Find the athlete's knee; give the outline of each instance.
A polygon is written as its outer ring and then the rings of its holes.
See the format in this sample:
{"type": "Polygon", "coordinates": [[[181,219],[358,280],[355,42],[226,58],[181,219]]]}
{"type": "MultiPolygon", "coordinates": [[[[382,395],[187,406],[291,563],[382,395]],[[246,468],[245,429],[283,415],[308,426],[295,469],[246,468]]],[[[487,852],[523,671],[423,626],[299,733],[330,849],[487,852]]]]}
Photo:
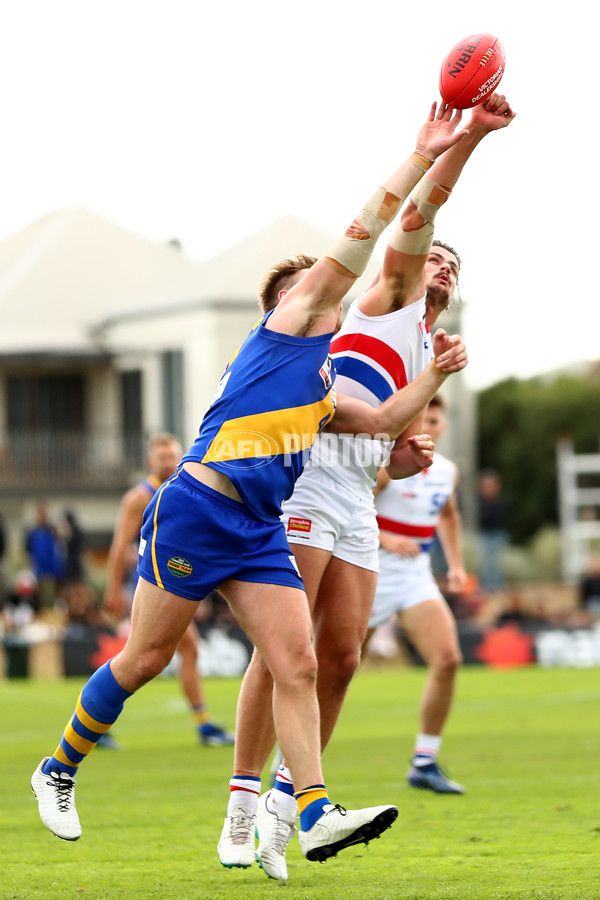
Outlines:
{"type": "Polygon", "coordinates": [[[457,645],[445,645],[437,648],[430,661],[430,666],[442,674],[447,675],[454,675],[462,663],[462,655],[457,645]]]}
{"type": "Polygon", "coordinates": [[[135,659],[129,666],[130,675],[133,680],[140,687],[150,681],[161,673],[169,663],[172,657],[172,653],[164,648],[152,648],[138,654],[135,659]]]}
{"type": "Polygon", "coordinates": [[[282,660],[273,662],[270,668],[272,678],[276,686],[294,690],[301,690],[307,687],[312,687],[316,683],[317,671],[317,660],[311,645],[305,647],[292,650],[282,660]]]}
{"type": "Polygon", "coordinates": [[[345,644],[322,649],[318,658],[320,676],[330,682],[335,682],[341,687],[347,687],[352,680],[360,664],[361,656],[360,642],[355,644],[345,644]]]}
{"type": "Polygon", "coordinates": [[[317,673],[317,660],[312,645],[304,650],[299,652],[296,656],[293,667],[293,677],[304,682],[316,683],[317,673]]]}

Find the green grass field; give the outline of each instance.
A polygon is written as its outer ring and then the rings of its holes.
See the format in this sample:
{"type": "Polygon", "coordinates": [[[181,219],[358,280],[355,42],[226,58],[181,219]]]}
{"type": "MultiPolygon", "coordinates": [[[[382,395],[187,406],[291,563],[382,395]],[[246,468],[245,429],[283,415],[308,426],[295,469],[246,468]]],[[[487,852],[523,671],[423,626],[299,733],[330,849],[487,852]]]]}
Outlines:
{"type": "MultiPolygon", "coordinates": [[[[0,898],[15,900],[187,898],[307,898],[311,900],[451,898],[600,898],[600,687],[598,670],[494,670],[467,667],[461,674],[459,692],[443,750],[443,762],[468,789],[467,796],[442,797],[407,788],[404,778],[412,744],[423,670],[387,669],[362,671],[353,685],[334,739],[325,756],[325,774],[332,799],[349,807],[394,802],[401,812],[393,828],[367,847],[351,848],[323,865],[306,862],[294,841],[289,852],[289,881],[286,887],[268,879],[260,869],[224,870],[217,861],[216,846],[225,812],[232,757],[231,748],[205,748],[198,746],[176,681],[159,679],[130,700],[115,730],[123,751],[95,750],[78,777],[78,808],[85,833],[75,844],[57,840],[40,823],[28,779],[42,756],[52,753],[81,686],[77,679],[58,683],[0,681],[0,766],[0,898]]],[[[214,713],[232,725],[239,681],[211,680],[206,685],[214,713]]]]}

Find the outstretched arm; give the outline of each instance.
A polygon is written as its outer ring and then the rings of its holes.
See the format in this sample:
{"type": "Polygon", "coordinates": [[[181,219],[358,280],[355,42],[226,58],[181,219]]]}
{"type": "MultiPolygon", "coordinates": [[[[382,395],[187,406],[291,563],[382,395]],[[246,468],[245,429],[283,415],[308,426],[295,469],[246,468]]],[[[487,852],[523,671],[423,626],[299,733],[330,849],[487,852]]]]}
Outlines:
{"type": "Polygon", "coordinates": [[[430,167],[434,159],[462,138],[453,134],[461,115],[441,111],[436,115],[436,104],[433,104],[427,120],[418,133],[415,150],[381,186],[343,234],[279,303],[267,322],[266,327],[282,333],[307,336],[327,333],[334,330],[341,301],[356,279],[365,271],[379,236],[396,215],[405,199],[430,167]]]}
{"type": "MultiPolygon", "coordinates": [[[[486,135],[509,125],[516,115],[503,95],[493,94],[487,102],[474,108],[467,129],[459,132],[453,145],[438,157],[414,190],[388,245],[380,278],[361,298],[361,310],[368,315],[380,315],[420,299],[425,293],[424,268],[433,238],[435,217],[440,207],[445,203],[458,180],[467,161],[476,147],[486,135]]],[[[443,107],[445,116],[449,114],[448,107],[443,107]]]]}

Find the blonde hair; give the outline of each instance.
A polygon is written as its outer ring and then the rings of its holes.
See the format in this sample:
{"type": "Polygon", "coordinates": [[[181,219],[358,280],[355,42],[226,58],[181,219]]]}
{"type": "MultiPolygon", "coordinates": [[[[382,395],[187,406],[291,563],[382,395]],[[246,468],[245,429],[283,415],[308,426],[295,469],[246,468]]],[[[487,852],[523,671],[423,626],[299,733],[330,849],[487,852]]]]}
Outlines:
{"type": "Polygon", "coordinates": [[[258,300],[260,308],[263,314],[275,308],[278,302],[278,295],[281,290],[289,290],[296,282],[295,276],[298,272],[312,267],[318,259],[314,257],[301,254],[295,257],[284,259],[269,270],[260,283],[258,291],[258,300]]]}

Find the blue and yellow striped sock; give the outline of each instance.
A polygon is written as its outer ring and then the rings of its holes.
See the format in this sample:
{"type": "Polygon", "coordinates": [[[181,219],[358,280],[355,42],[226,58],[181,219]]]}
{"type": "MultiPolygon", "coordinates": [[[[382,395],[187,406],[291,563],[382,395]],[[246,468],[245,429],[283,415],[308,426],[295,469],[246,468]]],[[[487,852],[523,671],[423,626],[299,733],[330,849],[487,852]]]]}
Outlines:
{"type": "Polygon", "coordinates": [[[119,685],[112,673],[109,661],[97,670],[88,681],[80,693],[75,711],[66,728],[59,744],[53,755],[43,767],[44,774],[50,774],[51,769],[58,769],[72,776],[76,775],[78,765],[93,748],[102,735],[109,731],[123,709],[124,702],[131,694],[119,685]]]}
{"type": "Polygon", "coordinates": [[[324,784],[310,785],[304,789],[299,791],[294,794],[298,804],[298,810],[300,818],[300,829],[305,832],[309,830],[321,816],[325,805],[331,804],[326,788],[324,784]]]}

